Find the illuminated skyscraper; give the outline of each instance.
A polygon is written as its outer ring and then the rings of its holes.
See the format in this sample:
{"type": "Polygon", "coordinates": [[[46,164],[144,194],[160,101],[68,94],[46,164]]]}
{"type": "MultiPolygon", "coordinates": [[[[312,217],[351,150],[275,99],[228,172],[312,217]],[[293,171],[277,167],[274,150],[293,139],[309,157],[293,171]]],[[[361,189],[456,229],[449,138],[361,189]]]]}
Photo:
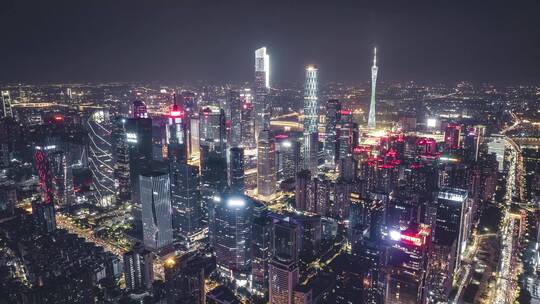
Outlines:
{"type": "Polygon", "coordinates": [[[341,103],[338,99],[332,99],[327,102],[326,107],[326,116],[325,139],[324,146],[325,162],[334,165],[336,164],[337,146],[337,132],[336,127],[340,119],[341,103]]]}
{"type": "Polygon", "coordinates": [[[276,187],[275,145],[275,141],[269,130],[265,129],[260,132],[258,141],[257,156],[257,184],[258,194],[262,196],[269,196],[275,193],[276,187]]]}
{"type": "Polygon", "coordinates": [[[13,117],[13,114],[11,104],[11,99],[9,91],[1,91],[0,100],[0,118],[9,117],[13,117]]]}
{"type": "Polygon", "coordinates": [[[244,193],[245,187],[244,159],[244,148],[238,147],[234,147],[229,149],[229,175],[228,173],[229,181],[229,186],[231,190],[236,193],[244,193]]]}
{"type": "Polygon", "coordinates": [[[231,130],[230,135],[231,143],[230,141],[231,147],[235,147],[239,146],[242,142],[242,107],[243,105],[238,92],[234,91],[230,91],[228,97],[228,104],[230,111],[231,130]]]}
{"type": "Polygon", "coordinates": [[[270,86],[270,67],[269,56],[266,52],[266,46],[255,50],[255,85],[254,89],[255,93],[254,104],[254,108],[256,115],[256,121],[255,125],[256,129],[256,138],[258,133],[269,126],[269,121],[270,117],[269,108],[267,97],[270,86]]]}
{"type": "Polygon", "coordinates": [[[374,48],[374,57],[373,64],[371,72],[371,78],[372,82],[371,91],[371,96],[370,109],[368,121],[368,127],[371,128],[375,128],[376,126],[376,84],[378,69],[376,62],[376,48],[374,48]]]}
{"type": "Polygon", "coordinates": [[[317,159],[318,149],[318,73],[318,69],[312,66],[308,66],[306,69],[306,79],[304,95],[304,149],[303,153],[304,161],[304,168],[310,171],[313,176],[317,174],[318,158],[317,159]]]}
{"type": "Polygon", "coordinates": [[[318,69],[313,66],[308,66],[306,69],[306,79],[304,95],[304,133],[313,133],[318,131],[318,106],[319,108],[318,99],[318,69]]]}
{"type": "Polygon", "coordinates": [[[147,248],[156,249],[160,249],[172,243],[173,239],[172,224],[172,213],[170,191],[170,182],[168,174],[158,171],[148,171],[141,173],[139,178],[140,196],[142,207],[142,218],[144,243],[147,248]]]}
{"type": "Polygon", "coordinates": [[[103,109],[94,111],[88,118],[86,122],[86,126],[88,131],[89,145],[89,153],[88,157],[89,163],[89,167],[92,172],[93,178],[93,184],[94,194],[97,204],[103,207],[110,207],[115,200],[116,196],[114,173],[113,151],[112,136],[111,136],[113,127],[108,110],[103,109]]]}
{"type": "Polygon", "coordinates": [[[253,203],[247,196],[234,194],[216,197],[215,214],[215,219],[216,223],[215,228],[215,243],[216,261],[218,272],[224,277],[232,281],[236,281],[238,285],[242,285],[246,284],[251,271],[251,233],[253,209],[253,203]]]}

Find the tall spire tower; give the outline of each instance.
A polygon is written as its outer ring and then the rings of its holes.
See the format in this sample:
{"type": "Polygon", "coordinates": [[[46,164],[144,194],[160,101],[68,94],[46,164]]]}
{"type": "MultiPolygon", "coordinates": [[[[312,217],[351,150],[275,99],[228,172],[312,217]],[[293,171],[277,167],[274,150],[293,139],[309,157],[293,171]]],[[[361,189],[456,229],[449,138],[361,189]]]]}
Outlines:
{"type": "Polygon", "coordinates": [[[373,65],[371,71],[371,78],[372,82],[371,97],[370,108],[368,122],[368,127],[371,128],[375,128],[376,126],[376,85],[377,75],[378,69],[376,61],[376,52],[377,50],[375,46],[374,50],[374,54],[373,65]]]}

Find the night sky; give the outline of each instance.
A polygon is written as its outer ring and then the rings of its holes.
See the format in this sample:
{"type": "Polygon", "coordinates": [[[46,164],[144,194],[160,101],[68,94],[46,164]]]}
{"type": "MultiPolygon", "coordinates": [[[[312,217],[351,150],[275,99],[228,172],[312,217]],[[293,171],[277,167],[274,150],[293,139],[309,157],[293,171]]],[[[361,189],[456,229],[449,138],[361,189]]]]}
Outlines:
{"type": "Polygon", "coordinates": [[[253,50],[266,45],[271,57],[272,81],[300,81],[303,77],[303,67],[310,63],[319,65],[322,81],[347,81],[356,82],[369,80],[373,45],[379,48],[379,80],[455,81],[459,80],[540,83],[540,1],[485,1],[479,0],[455,1],[373,0],[281,1],[277,0],[251,1],[220,0],[162,1],[85,0],[51,1],[1,0],[0,5],[0,81],[60,82],[93,81],[188,81],[205,80],[218,82],[251,80],[253,73],[253,50]]]}

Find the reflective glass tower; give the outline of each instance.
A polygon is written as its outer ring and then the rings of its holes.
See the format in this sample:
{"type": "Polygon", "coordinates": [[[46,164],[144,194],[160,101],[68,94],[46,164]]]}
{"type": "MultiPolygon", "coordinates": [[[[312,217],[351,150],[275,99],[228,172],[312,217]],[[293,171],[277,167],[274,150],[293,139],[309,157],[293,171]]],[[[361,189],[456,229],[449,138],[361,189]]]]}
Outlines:
{"type": "Polygon", "coordinates": [[[371,78],[372,82],[371,91],[371,98],[369,115],[368,122],[368,127],[371,128],[375,128],[376,126],[376,84],[378,69],[376,62],[376,48],[374,48],[374,56],[373,65],[371,71],[371,78]]]}
{"type": "Polygon", "coordinates": [[[257,138],[259,132],[269,126],[269,121],[270,117],[267,97],[270,86],[270,69],[269,56],[266,52],[266,46],[255,50],[255,80],[254,91],[255,95],[254,102],[254,108],[256,115],[255,120],[256,136],[257,138]]]}
{"type": "Polygon", "coordinates": [[[171,244],[173,240],[172,225],[172,214],[170,192],[169,174],[158,171],[146,171],[141,174],[139,178],[140,196],[142,207],[142,212],[143,234],[144,244],[147,248],[156,249],[160,249],[167,245],[171,244]]]}

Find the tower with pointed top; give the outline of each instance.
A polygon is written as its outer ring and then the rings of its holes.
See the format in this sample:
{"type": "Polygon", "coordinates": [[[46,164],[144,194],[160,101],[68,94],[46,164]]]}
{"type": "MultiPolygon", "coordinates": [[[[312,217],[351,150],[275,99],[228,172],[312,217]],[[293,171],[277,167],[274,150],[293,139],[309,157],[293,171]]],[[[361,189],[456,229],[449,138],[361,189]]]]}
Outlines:
{"type": "Polygon", "coordinates": [[[371,98],[369,115],[368,122],[368,127],[371,128],[375,128],[376,126],[376,85],[377,75],[378,69],[376,61],[376,46],[374,49],[374,56],[373,65],[371,71],[371,98]]]}

